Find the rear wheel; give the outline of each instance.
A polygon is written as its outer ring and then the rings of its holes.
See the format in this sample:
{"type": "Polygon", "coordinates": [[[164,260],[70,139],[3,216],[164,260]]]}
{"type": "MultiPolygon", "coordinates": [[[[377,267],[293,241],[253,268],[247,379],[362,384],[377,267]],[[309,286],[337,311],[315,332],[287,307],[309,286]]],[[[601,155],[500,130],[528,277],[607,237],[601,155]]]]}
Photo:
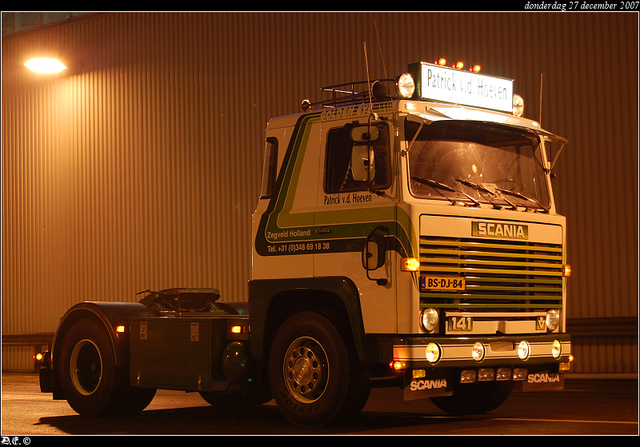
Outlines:
{"type": "Polygon", "coordinates": [[[330,320],[319,314],[311,312],[304,312],[293,316],[281,326],[274,339],[269,358],[269,377],[273,395],[282,413],[295,424],[306,426],[321,426],[337,420],[344,421],[358,414],[364,406],[368,398],[370,390],[370,382],[352,350],[345,344],[336,327],[330,320]]]}
{"type": "Polygon", "coordinates": [[[141,411],[150,403],[155,394],[155,389],[134,388],[128,385],[128,372],[126,368],[117,367],[115,363],[115,355],[110,337],[102,323],[94,320],[86,319],[75,322],[62,341],[59,366],[61,387],[70,406],[78,413],[85,416],[91,416],[111,414],[129,414],[141,411]]]}
{"type": "Polygon", "coordinates": [[[509,381],[499,382],[480,382],[469,384],[463,384],[457,383],[451,396],[430,398],[430,400],[440,409],[452,415],[468,415],[485,413],[499,407],[509,396],[513,386],[513,382],[509,381]]]}

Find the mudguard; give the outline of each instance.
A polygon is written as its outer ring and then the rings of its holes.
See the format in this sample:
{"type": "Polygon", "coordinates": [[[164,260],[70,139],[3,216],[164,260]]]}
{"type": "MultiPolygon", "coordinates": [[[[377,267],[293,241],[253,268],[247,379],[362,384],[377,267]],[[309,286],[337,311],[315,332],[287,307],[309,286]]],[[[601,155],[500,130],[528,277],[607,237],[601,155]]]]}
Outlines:
{"type": "MultiPolygon", "coordinates": [[[[103,323],[109,334],[115,355],[116,367],[128,366],[128,329],[123,333],[116,332],[116,327],[121,325],[128,326],[128,319],[135,316],[141,317],[158,315],[159,314],[143,304],[126,302],[97,302],[85,301],[72,306],[62,317],[54,336],[51,353],[51,363],[50,386],[46,387],[51,389],[54,399],[64,399],[58,376],[59,367],[56,354],[66,333],[75,322],[90,317],[103,323]]],[[[41,373],[41,377],[48,375],[41,373]]]]}

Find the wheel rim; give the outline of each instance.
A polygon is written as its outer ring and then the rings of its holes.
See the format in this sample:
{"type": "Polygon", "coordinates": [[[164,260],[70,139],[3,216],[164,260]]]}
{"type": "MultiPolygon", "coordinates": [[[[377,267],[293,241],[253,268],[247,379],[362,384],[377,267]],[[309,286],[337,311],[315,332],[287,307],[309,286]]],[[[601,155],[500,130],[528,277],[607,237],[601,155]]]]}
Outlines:
{"type": "Polygon", "coordinates": [[[83,395],[91,395],[98,387],[101,379],[102,371],[102,360],[97,346],[90,340],[82,340],[76,344],[72,352],[70,360],[70,372],[73,385],[78,392],[83,395]]]}
{"type": "Polygon", "coordinates": [[[329,374],[329,366],[326,353],[323,348],[315,339],[308,337],[302,337],[295,340],[289,347],[285,355],[283,365],[284,379],[287,387],[291,395],[300,403],[312,403],[321,397],[325,390],[329,374]]]}

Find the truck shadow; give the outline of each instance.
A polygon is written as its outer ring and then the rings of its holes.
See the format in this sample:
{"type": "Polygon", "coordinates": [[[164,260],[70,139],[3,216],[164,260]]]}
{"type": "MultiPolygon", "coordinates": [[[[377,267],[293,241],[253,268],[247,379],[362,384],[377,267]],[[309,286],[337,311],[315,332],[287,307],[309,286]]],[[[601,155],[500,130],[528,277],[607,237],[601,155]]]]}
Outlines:
{"type": "Polygon", "coordinates": [[[436,424],[445,424],[459,419],[439,416],[431,417],[427,414],[403,413],[384,413],[373,411],[364,411],[353,420],[347,423],[317,428],[298,427],[287,420],[275,406],[263,405],[244,409],[223,409],[203,406],[172,409],[146,410],[136,416],[122,417],[85,417],[77,415],[42,417],[37,425],[50,426],[70,435],[254,435],[363,434],[387,429],[391,430],[436,424]]]}

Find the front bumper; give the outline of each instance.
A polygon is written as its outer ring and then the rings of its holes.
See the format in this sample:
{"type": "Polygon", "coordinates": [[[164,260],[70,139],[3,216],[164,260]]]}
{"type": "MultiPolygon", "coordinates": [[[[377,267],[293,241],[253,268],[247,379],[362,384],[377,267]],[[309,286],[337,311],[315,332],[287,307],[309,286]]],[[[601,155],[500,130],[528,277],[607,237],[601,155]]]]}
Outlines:
{"type": "Polygon", "coordinates": [[[467,368],[506,365],[520,366],[545,363],[554,363],[558,364],[571,361],[571,342],[568,334],[545,334],[543,335],[527,335],[488,337],[427,338],[425,337],[407,338],[395,343],[393,347],[393,361],[402,363],[403,369],[416,368],[467,368]],[[434,343],[440,352],[435,361],[428,361],[428,350],[433,350],[434,343]],[[479,343],[482,347],[484,353],[479,360],[475,360],[473,356],[474,349],[478,348],[479,343]],[[523,358],[520,347],[523,341],[528,347],[528,353],[523,358]],[[556,349],[560,346],[559,354],[553,355],[556,349]]]}
{"type": "Polygon", "coordinates": [[[393,366],[399,376],[404,376],[404,392],[405,400],[451,395],[457,383],[496,382],[517,382],[522,384],[522,391],[559,390],[564,388],[564,377],[562,373],[568,369],[571,359],[571,346],[570,337],[566,334],[547,334],[543,335],[487,337],[430,338],[407,338],[393,344],[393,366]],[[437,359],[433,357],[435,352],[439,353],[437,359]]]}

